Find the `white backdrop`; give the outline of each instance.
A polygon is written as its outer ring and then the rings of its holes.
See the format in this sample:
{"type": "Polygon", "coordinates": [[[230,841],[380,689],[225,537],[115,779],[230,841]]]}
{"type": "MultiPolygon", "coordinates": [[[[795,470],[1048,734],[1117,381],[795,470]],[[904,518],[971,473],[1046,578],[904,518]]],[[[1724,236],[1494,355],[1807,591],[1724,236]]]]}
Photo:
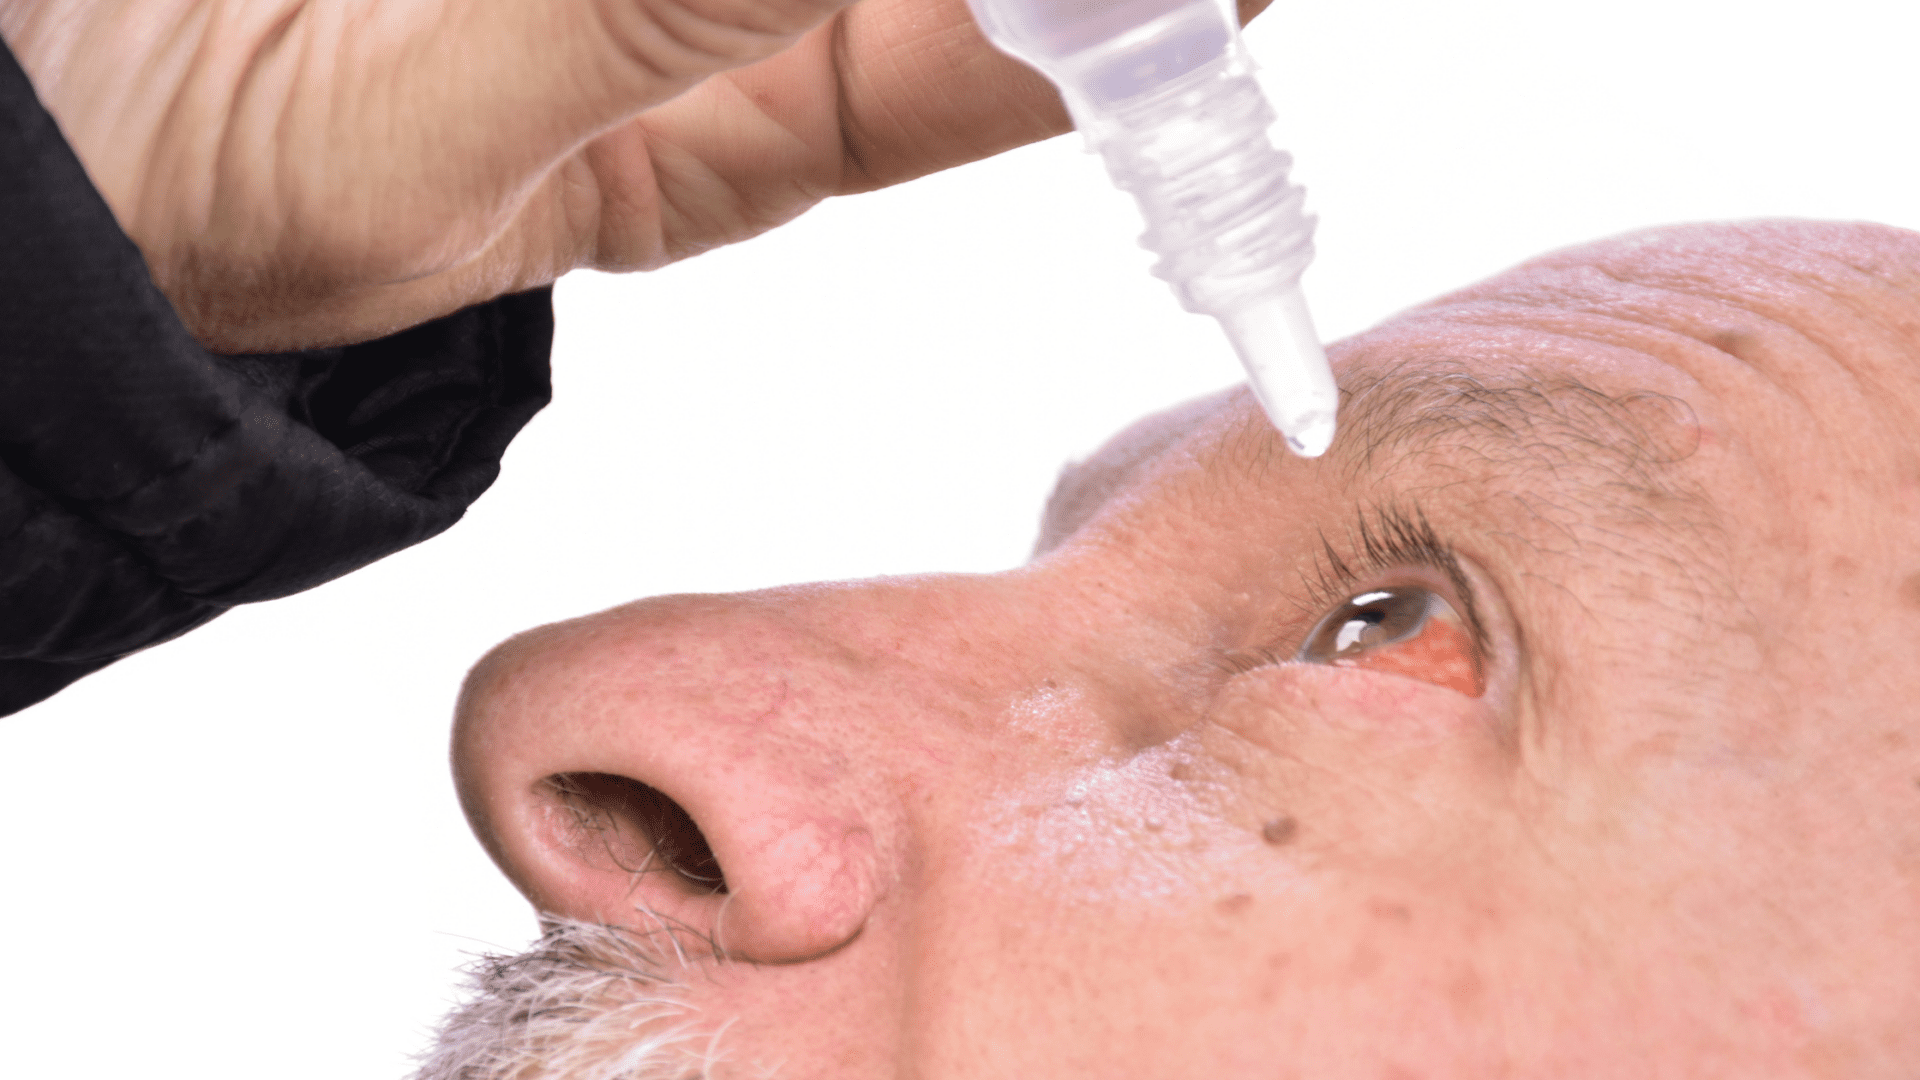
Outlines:
{"type": "MultiPolygon", "coordinates": [[[[0,1070],[10,1077],[192,1076],[204,1080],[399,1077],[452,992],[451,969],[470,949],[524,945],[534,921],[464,829],[443,764],[446,721],[464,667],[509,633],[646,595],[929,570],[996,571],[1022,561],[1057,469],[1139,414],[1238,380],[1231,352],[1211,322],[1185,314],[1147,267],[1132,206],[1070,136],[889,191],[828,203],[774,234],[643,277],[572,276],[559,285],[554,404],[515,443],[496,488],[449,534],[307,595],[232,613],[180,641],[129,659],[0,725],[0,1070]]],[[[1870,219],[1920,228],[1920,157],[1913,58],[1920,18],[1888,0],[1796,4],[1718,0],[1621,0],[1605,5],[1506,0],[1279,1],[1247,35],[1321,225],[1307,292],[1328,339],[1542,251],[1654,223],[1773,215],[1870,219]]]]}

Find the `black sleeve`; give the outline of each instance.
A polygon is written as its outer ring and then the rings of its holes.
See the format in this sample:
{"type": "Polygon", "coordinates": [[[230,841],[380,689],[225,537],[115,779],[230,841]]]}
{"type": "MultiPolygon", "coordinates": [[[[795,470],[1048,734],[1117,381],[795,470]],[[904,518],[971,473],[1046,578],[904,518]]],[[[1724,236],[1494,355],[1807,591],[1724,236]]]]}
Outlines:
{"type": "Polygon", "coordinates": [[[505,297],[373,343],[278,355],[219,356],[199,347],[150,280],[142,255],[120,229],[5,45],[0,41],[0,716],[20,710],[116,659],[199,626],[235,604],[284,596],[322,583],[445,530],[493,482],[507,443],[550,397],[551,303],[548,289],[505,297]]]}

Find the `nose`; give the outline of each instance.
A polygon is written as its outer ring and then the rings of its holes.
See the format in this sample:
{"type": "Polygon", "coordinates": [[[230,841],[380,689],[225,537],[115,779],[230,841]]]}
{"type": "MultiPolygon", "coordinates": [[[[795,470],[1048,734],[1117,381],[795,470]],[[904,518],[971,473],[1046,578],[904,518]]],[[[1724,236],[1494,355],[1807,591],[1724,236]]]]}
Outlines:
{"type": "Polygon", "coordinates": [[[530,632],[497,648],[468,676],[455,725],[453,760],[460,797],[476,832],[511,880],[543,912],[590,921],[688,932],[721,955],[765,963],[796,962],[829,953],[855,938],[899,875],[908,838],[898,772],[887,763],[916,752],[939,757],[925,714],[964,711],[926,684],[924,670],[902,658],[899,625],[939,626],[939,614],[897,610],[926,591],[887,586],[856,597],[837,586],[759,596],[662,598],[530,632]]]}

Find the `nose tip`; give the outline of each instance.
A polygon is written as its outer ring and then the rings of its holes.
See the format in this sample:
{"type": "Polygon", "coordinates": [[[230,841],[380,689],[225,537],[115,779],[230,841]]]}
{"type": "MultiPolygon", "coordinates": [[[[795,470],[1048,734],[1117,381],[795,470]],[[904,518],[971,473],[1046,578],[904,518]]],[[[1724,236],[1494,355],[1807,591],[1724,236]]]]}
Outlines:
{"type": "Polygon", "coordinates": [[[634,669],[631,654],[599,636],[544,632],[497,650],[470,675],[456,721],[453,754],[457,784],[470,821],[497,864],[540,911],[552,915],[674,934],[684,950],[690,941],[719,955],[762,963],[795,963],[832,952],[857,936],[884,891],[880,852],[861,793],[844,766],[845,756],[794,738],[768,737],[766,711],[697,679],[698,693],[684,681],[634,669]]]}

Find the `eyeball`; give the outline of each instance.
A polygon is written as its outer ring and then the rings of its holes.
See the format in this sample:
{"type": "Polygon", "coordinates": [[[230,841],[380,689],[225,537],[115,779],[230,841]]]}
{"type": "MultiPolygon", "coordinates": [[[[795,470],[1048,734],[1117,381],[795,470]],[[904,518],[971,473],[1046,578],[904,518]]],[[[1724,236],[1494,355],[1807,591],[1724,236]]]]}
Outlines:
{"type": "Polygon", "coordinates": [[[1450,603],[1433,591],[1415,585],[1370,590],[1351,597],[1325,616],[1308,635],[1295,658],[1301,662],[1365,669],[1418,679],[1476,698],[1485,692],[1480,659],[1473,635],[1450,603]]]}

